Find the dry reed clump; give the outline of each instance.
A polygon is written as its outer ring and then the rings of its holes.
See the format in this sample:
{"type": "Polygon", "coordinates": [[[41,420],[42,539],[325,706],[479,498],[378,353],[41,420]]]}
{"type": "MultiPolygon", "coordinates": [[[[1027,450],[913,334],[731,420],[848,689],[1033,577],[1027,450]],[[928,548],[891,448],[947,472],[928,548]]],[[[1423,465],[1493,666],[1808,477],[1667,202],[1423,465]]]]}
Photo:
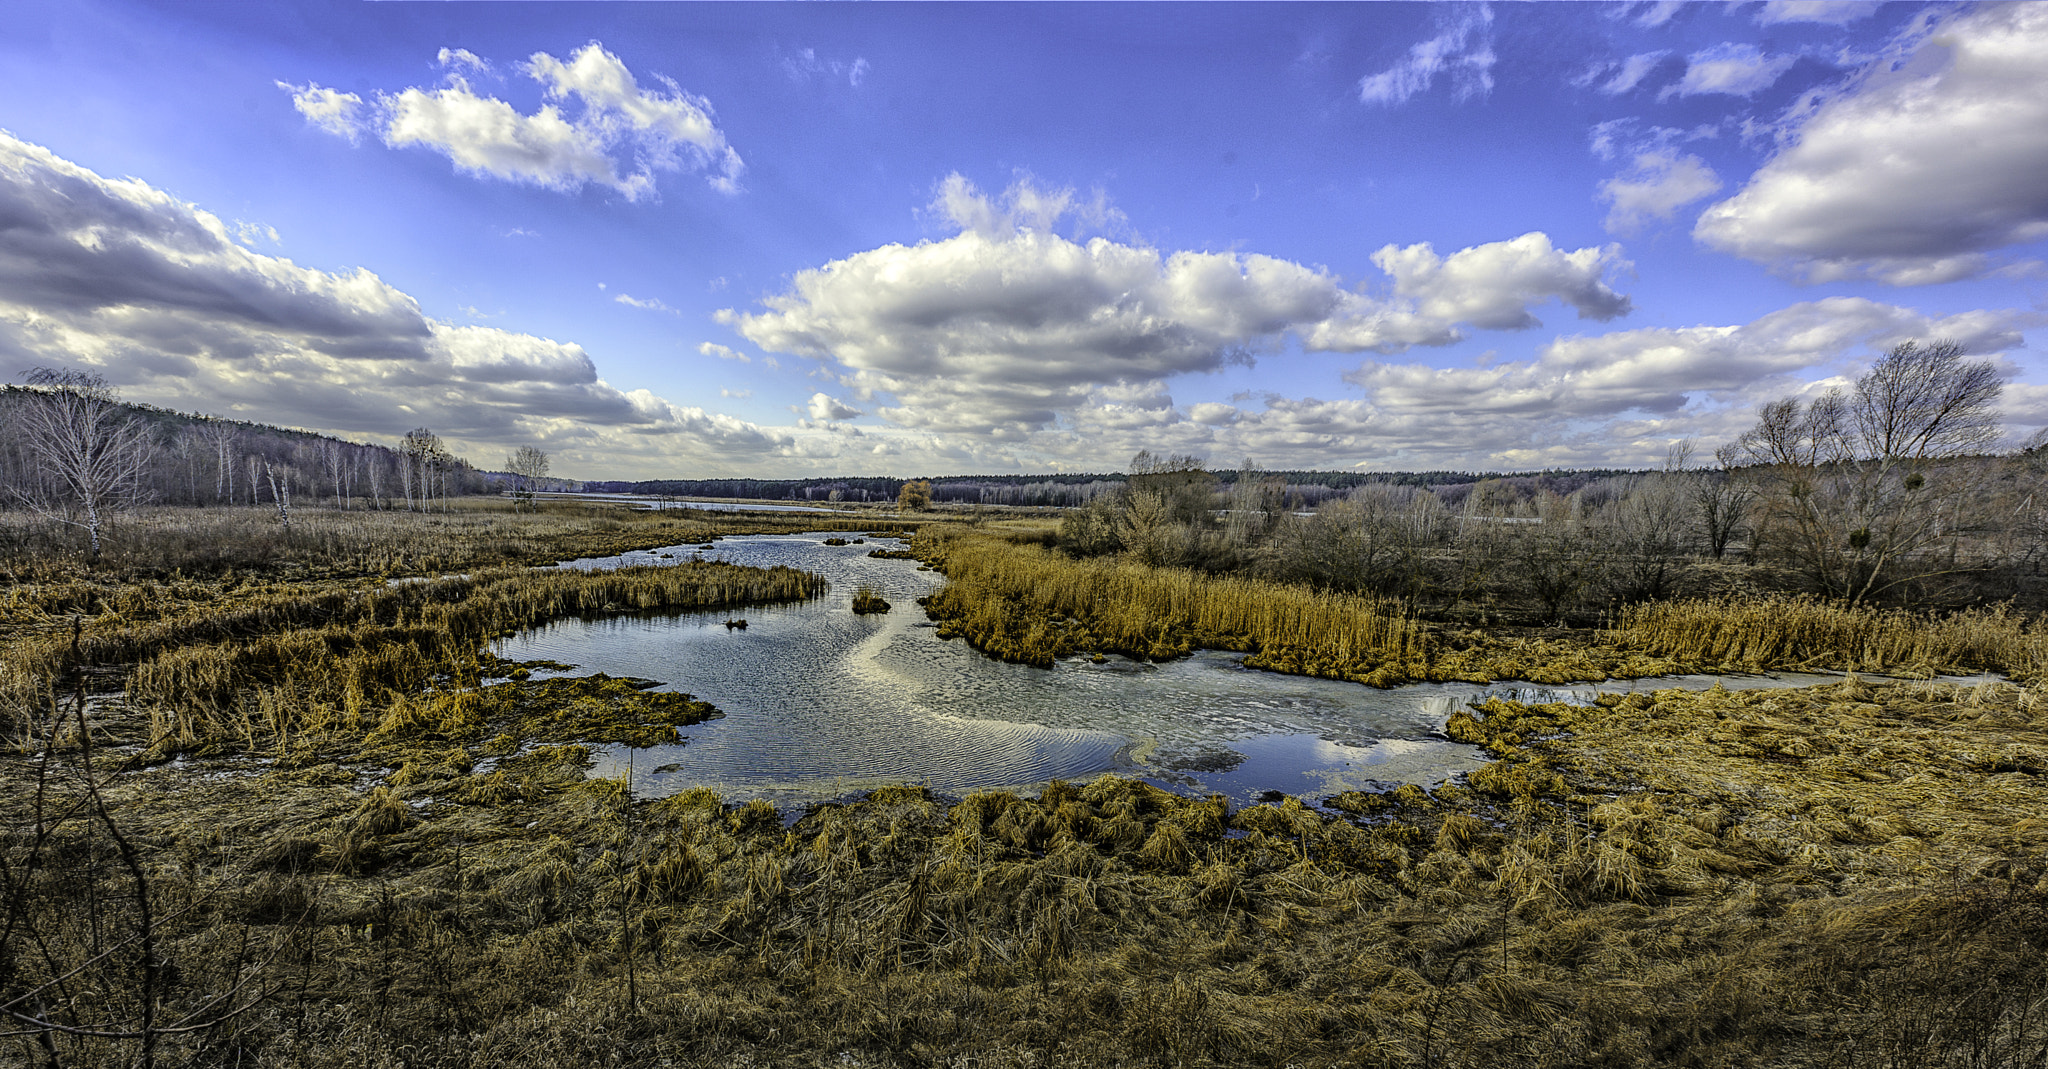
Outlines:
{"type": "Polygon", "coordinates": [[[851,609],[855,614],[864,615],[890,612],[891,606],[874,587],[864,584],[855,590],[851,602],[851,609]]]}
{"type": "Polygon", "coordinates": [[[1248,652],[1247,666],[1383,686],[1412,682],[1518,679],[1551,684],[1696,672],[1760,671],[1786,669],[1866,671],[1925,677],[1944,672],[2003,671],[2023,680],[2036,679],[2048,663],[2048,625],[2001,608],[1939,617],[1785,597],[1657,602],[1625,609],[1617,626],[1590,641],[1491,635],[1426,626],[1400,600],[1331,593],[1231,576],[1218,577],[1109,559],[1075,561],[1036,545],[1030,534],[948,528],[922,532],[914,541],[915,554],[946,574],[950,582],[924,604],[945,637],[960,637],[998,659],[1044,666],[1073,654],[1116,652],[1143,659],[1168,659],[1202,647],[1248,652]]]}
{"type": "Polygon", "coordinates": [[[2019,679],[2037,679],[2048,662],[2048,624],[2001,607],[1931,617],[1904,611],[1832,604],[1812,598],[1762,597],[1719,601],[1687,600],[1645,604],[1624,609],[1612,641],[1686,664],[1699,671],[1836,670],[1926,677],[1941,673],[2004,671],[2019,679]]]}
{"type": "Polygon", "coordinates": [[[1073,560],[1028,541],[1019,544],[995,534],[946,529],[921,532],[913,544],[919,556],[944,572],[950,582],[925,602],[927,613],[940,622],[940,637],[960,637],[997,659],[1044,666],[1076,653],[1114,652],[1142,659],[1169,659],[1203,648],[1248,652],[1247,666],[1386,687],[1414,681],[1486,682],[1510,678],[1550,684],[1673,673],[1680,665],[1636,651],[1555,640],[1490,637],[1473,632],[1445,634],[1423,625],[1399,599],[1325,592],[1233,576],[1218,577],[1115,560],[1073,560]]]}

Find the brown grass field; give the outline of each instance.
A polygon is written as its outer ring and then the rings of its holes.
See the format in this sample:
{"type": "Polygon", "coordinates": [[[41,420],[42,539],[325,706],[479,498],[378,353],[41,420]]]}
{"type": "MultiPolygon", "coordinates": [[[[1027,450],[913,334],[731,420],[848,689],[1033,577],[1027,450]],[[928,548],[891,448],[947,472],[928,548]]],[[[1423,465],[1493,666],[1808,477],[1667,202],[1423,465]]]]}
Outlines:
{"type": "MultiPolygon", "coordinates": [[[[1586,707],[1495,702],[1453,715],[1447,730],[1495,758],[1460,784],[1230,809],[1119,778],[948,801],[907,786],[797,816],[696,791],[648,802],[588,773],[591,742],[661,742],[717,710],[637,681],[586,677],[535,682],[483,652],[490,637],[560,615],[734,606],[815,594],[803,576],[692,564],[595,576],[537,576],[502,564],[680,543],[671,518],[503,515],[407,540],[403,524],[440,517],[376,518],[426,575],[464,569],[469,577],[385,587],[382,572],[301,550],[229,576],[187,564],[20,565],[0,600],[11,749],[0,769],[0,1004],[0,1063],[74,1066],[1361,1066],[2043,1066],[2048,1055],[2048,693],[2038,684],[1862,679],[1796,691],[1640,690],[1586,707]],[[88,700],[125,682],[127,701],[88,700]]],[[[966,526],[922,531],[917,548],[954,582],[930,607],[947,627],[1012,660],[1106,649],[1154,657],[1217,644],[1296,671],[1383,684],[1411,678],[1624,678],[1654,666],[1835,668],[1917,675],[1958,667],[2038,679],[2039,623],[1991,612],[1931,619],[1792,600],[1654,603],[1597,634],[1488,635],[1420,622],[1396,603],[1131,566],[1073,562],[966,526]]]]}

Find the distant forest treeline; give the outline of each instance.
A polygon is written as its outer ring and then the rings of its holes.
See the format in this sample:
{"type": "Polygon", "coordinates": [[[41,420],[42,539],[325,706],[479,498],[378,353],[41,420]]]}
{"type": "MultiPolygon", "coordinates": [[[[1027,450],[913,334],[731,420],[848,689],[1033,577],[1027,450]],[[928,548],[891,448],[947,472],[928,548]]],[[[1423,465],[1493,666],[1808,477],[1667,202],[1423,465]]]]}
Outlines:
{"type": "MultiPolygon", "coordinates": [[[[421,508],[445,498],[499,492],[513,481],[511,474],[477,469],[469,460],[453,455],[424,427],[397,449],[250,421],[176,411],[132,402],[117,403],[147,428],[141,480],[150,502],[171,505],[273,504],[272,479],[302,503],[354,508],[421,508]]],[[[1255,474],[1262,485],[1282,484],[1288,508],[1314,508],[1363,486],[1406,486],[1432,490],[1446,505],[1457,507],[1475,484],[1491,480],[1501,489],[1527,499],[1546,494],[1565,496],[1624,471],[1591,469],[1498,474],[1460,471],[1395,472],[1218,470],[1212,473],[1222,489],[1232,487],[1241,476],[1255,474]]],[[[638,495],[813,502],[896,502],[908,478],[874,476],[791,479],[539,480],[535,488],[638,495]]],[[[1124,490],[1130,477],[1120,472],[949,476],[930,478],[933,503],[1077,508],[1124,490]]],[[[17,506],[47,479],[36,463],[14,413],[35,395],[29,388],[0,384],[0,510],[17,506]]]]}
{"type": "MultiPolygon", "coordinates": [[[[1600,480],[1629,473],[1618,468],[1500,474],[1462,471],[1370,472],[1288,470],[1245,473],[1230,469],[1213,472],[1220,485],[1233,486],[1241,474],[1253,474],[1263,483],[1276,479],[1285,485],[1285,500],[1291,507],[1312,508],[1366,485],[1396,485],[1432,489],[1448,506],[1460,503],[1475,483],[1492,480],[1526,498],[1546,493],[1567,496],[1600,480]]],[[[895,502],[907,479],[888,477],[837,477],[804,479],[718,479],[585,482],[585,491],[642,495],[815,502],[895,502]]],[[[1125,487],[1128,475],[1111,473],[1011,475],[960,475],[931,478],[931,499],[936,503],[1061,507],[1078,507],[1125,487]]]]}
{"type": "MultiPolygon", "coordinates": [[[[500,475],[480,471],[464,458],[450,454],[430,431],[414,431],[401,449],[357,442],[254,422],[180,412],[132,402],[118,402],[126,414],[144,425],[136,481],[149,502],[172,505],[274,504],[273,484],[300,503],[357,508],[424,508],[451,497],[496,492],[500,475]]],[[[25,387],[0,385],[0,510],[51,495],[50,475],[34,456],[20,412],[38,393],[25,387]]]]}

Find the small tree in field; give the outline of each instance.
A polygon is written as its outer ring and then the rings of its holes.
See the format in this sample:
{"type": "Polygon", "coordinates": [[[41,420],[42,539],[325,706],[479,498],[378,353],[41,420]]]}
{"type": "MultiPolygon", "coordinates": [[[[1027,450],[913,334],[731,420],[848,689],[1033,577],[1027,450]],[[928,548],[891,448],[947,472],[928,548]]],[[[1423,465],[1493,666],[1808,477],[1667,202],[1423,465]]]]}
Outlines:
{"type": "Polygon", "coordinates": [[[913,480],[904,483],[899,493],[898,502],[899,510],[909,512],[922,511],[930,507],[931,501],[931,485],[929,480],[913,480]]]}
{"type": "Polygon", "coordinates": [[[531,505],[536,491],[549,472],[550,462],[549,454],[534,446],[523,446],[505,460],[507,471],[514,477],[512,487],[514,499],[523,507],[531,505]]]}
{"type": "Polygon", "coordinates": [[[24,379],[38,393],[19,410],[26,446],[45,476],[43,488],[15,491],[31,509],[49,518],[84,529],[95,559],[102,551],[102,533],[116,511],[141,501],[146,495],[145,477],[152,450],[147,428],[123,408],[106,378],[94,373],[67,369],[35,368],[24,379]]]}

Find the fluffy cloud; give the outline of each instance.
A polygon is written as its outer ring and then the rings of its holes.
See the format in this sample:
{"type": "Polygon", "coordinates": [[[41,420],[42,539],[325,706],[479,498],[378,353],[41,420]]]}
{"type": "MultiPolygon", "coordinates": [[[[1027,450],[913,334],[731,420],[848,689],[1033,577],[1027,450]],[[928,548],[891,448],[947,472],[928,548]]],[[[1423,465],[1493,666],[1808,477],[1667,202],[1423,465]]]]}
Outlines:
{"type": "Polygon", "coordinates": [[[111,181],[42,149],[0,133],[0,279],[0,360],[11,366],[82,363],[105,373],[138,400],[342,433],[390,436],[427,424],[460,447],[487,456],[524,443],[591,455],[732,458],[775,456],[791,450],[790,436],[606,384],[580,346],[489,327],[453,325],[426,318],[414,300],[366,270],[334,275],[243,248],[219,218],[137,180],[111,181]]]}
{"type": "Polygon", "coordinates": [[[855,418],[865,413],[822,392],[817,392],[810,398],[807,408],[809,417],[816,421],[841,421],[855,418]]]}
{"type": "Polygon", "coordinates": [[[1680,207],[1711,195],[1723,187],[1715,172],[1700,157],[1668,148],[1658,148],[1636,154],[1629,171],[1601,183],[1598,196],[1612,206],[1604,224],[1611,233],[1631,236],[1653,220],[1669,220],[1680,207]]]}
{"type": "MultiPolygon", "coordinates": [[[[1377,470],[1477,469],[1656,465],[1675,441],[1694,436],[1712,444],[1728,440],[1754,424],[1756,404],[1855,374],[1867,358],[1906,338],[1954,337],[1979,354],[1994,354],[2022,343],[2018,327],[2040,317],[1983,311],[1942,318],[1866,300],[1838,298],[1795,305],[1739,326],[1640,329],[1558,338],[1534,359],[1478,368],[1438,368],[1421,364],[1368,362],[1346,376],[1366,396],[1339,400],[1270,395],[1236,404],[1201,403],[1178,408],[1159,390],[1096,395],[1070,417],[1068,432],[1044,432],[1030,444],[1037,453],[1084,467],[1088,456],[1121,456],[1142,448],[1206,455],[1225,464],[1247,455],[1270,467],[1355,466],[1377,470]]],[[[2048,392],[2016,387],[2005,408],[2017,424],[2048,424],[2048,392]]]]}
{"type": "Polygon", "coordinates": [[[1748,97],[1769,87],[1796,62],[1796,56],[1786,55],[1770,56],[1748,43],[1724,43],[1690,54],[1686,71],[1680,82],[1666,89],[1662,95],[1690,96],[1710,93],[1748,97]]]}
{"type": "Polygon", "coordinates": [[[360,96],[310,84],[297,86],[279,80],[276,87],[291,93],[294,106],[310,123],[328,132],[355,142],[364,128],[364,102],[360,96]]]}
{"type": "Polygon", "coordinates": [[[1441,73],[1450,76],[1456,100],[1489,93],[1493,86],[1491,71],[1496,61],[1490,37],[1492,14],[1488,4],[1455,5],[1439,35],[1413,45],[1404,59],[1384,71],[1364,77],[1358,85],[1361,102],[1396,106],[1429,89],[1441,73]]]}
{"type": "Polygon", "coordinates": [[[664,77],[668,92],[645,89],[619,58],[593,41],[564,61],[537,51],[519,69],[541,85],[548,102],[530,116],[502,100],[476,93],[462,72],[489,73],[488,64],[468,51],[443,49],[438,58],[451,72],[439,88],[410,87],[395,94],[380,94],[373,109],[358,97],[315,85],[277,84],[292,94],[295,107],[316,127],[351,139],[375,131],[389,147],[418,145],[443,153],[464,171],[566,192],[591,184],[609,187],[635,201],[653,195],[657,171],[699,170],[720,191],[735,192],[743,163],[712,119],[710,105],[664,77]],[[560,105],[576,105],[572,119],[560,105]]]}
{"type": "Polygon", "coordinates": [[[1611,417],[1629,411],[1670,414],[1686,406],[1690,396],[1728,401],[1776,388],[1776,378],[1840,360],[1856,349],[1880,350],[1908,339],[1953,338],[1978,353],[2000,351],[2023,343],[2012,316],[1981,311],[1937,319],[1907,309],[1856,298],[1834,298],[1799,304],[1735,327],[1651,328],[1557,339],[1531,361],[1508,362],[1489,368],[1435,368],[1422,365],[1365,364],[1345,378],[1369,391],[1374,403],[1412,413],[1506,415],[1534,415],[1564,419],[1611,417]]]}
{"type": "Polygon", "coordinates": [[[1627,266],[1617,245],[1566,252],[1554,248],[1546,234],[1535,232],[1514,239],[1461,250],[1447,258],[1438,256],[1428,243],[1399,248],[1390,245],[1373,254],[1372,261],[1393,278],[1396,294],[1413,300],[1421,317],[1448,324],[1462,322],[1492,330],[1521,330],[1541,325],[1528,306],[1552,297],[1575,308],[1581,318],[1607,321],[1630,312],[1630,300],[1607,286],[1602,278],[1610,268],[1627,266]]]}
{"type": "Polygon", "coordinates": [[[751,358],[746,354],[720,344],[709,342],[699,344],[698,350],[701,354],[742,363],[751,363],[751,358]]]}
{"type": "Polygon", "coordinates": [[[1540,232],[1440,256],[1428,245],[1383,248],[1372,258],[1391,280],[1391,298],[1365,297],[1325,271],[1258,254],[1179,252],[1168,254],[1099,237],[1080,243],[1048,229],[1076,203],[1070,192],[1021,185],[1001,201],[983,196],[957,177],[942,184],[933,210],[962,228],[954,237],[910,246],[891,244],[796,274],[789,292],[765,299],[761,312],[723,311],[719,318],[761,348],[838,363],[861,396],[892,395],[879,414],[901,426],[1022,440],[1107,385],[1146,383],[1247,362],[1291,332],[1310,350],[1391,352],[1458,339],[1460,323],[1496,330],[1536,326],[1529,306],[1555,298],[1587,317],[1605,320],[1628,311],[1628,300],[1602,282],[1604,272],[1621,263],[1618,248],[1559,250],[1540,232]]]}
{"type": "Polygon", "coordinates": [[[1937,24],[1903,63],[1887,56],[1862,73],[1845,92],[1819,103],[1788,145],[1762,167],[1735,196],[1713,205],[1699,218],[1694,235],[1709,246],[1815,281],[1865,276],[1896,285],[1934,284],[1969,277],[1992,268],[1989,250],[2048,238],[2048,73],[2048,4],[2018,4],[1971,9],[1937,24]]]}

